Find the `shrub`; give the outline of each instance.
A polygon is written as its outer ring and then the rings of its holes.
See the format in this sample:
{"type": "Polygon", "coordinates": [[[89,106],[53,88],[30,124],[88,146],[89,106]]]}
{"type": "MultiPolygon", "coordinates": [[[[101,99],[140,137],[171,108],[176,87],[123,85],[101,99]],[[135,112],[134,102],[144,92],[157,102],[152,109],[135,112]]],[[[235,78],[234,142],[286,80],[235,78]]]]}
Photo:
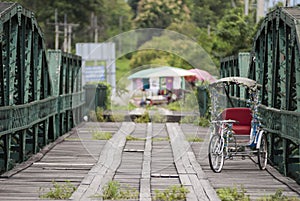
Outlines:
{"type": "Polygon", "coordinates": [[[300,199],[295,197],[290,197],[283,195],[283,193],[281,189],[280,189],[276,191],[274,195],[265,196],[265,197],[258,199],[258,201],[300,201],[300,199]]]}
{"type": "Polygon", "coordinates": [[[101,122],[105,122],[106,120],[104,114],[104,109],[100,107],[97,107],[96,112],[97,121],[101,122]]]}
{"type": "Polygon", "coordinates": [[[152,115],[151,116],[151,122],[158,123],[163,123],[167,122],[167,117],[163,115],[161,115],[158,111],[154,111],[156,112],[152,115]]]}
{"type": "Polygon", "coordinates": [[[126,140],[129,141],[144,141],[147,139],[143,138],[138,138],[131,135],[127,135],[129,136],[126,136],[126,140]]]}
{"type": "Polygon", "coordinates": [[[189,190],[185,187],[181,185],[175,185],[168,187],[166,190],[162,191],[157,190],[153,191],[155,192],[154,200],[167,201],[181,200],[185,200],[186,198],[187,193],[189,193],[189,190]]]}
{"type": "Polygon", "coordinates": [[[104,187],[102,196],[96,195],[92,197],[101,197],[105,200],[114,200],[121,199],[119,200],[130,199],[137,199],[139,194],[136,190],[127,186],[122,190],[120,185],[119,182],[115,181],[109,181],[104,187]]]}
{"type": "Polygon", "coordinates": [[[50,188],[50,191],[40,196],[40,198],[58,199],[69,199],[73,193],[76,189],[76,187],[69,182],[71,181],[66,181],[66,183],[64,184],[58,184],[57,182],[53,181],[52,184],[53,184],[53,188],[50,188]]]}
{"type": "Polygon", "coordinates": [[[148,111],[146,112],[139,117],[138,117],[135,119],[134,120],[135,123],[146,123],[150,122],[150,119],[148,111]]]}
{"type": "Polygon", "coordinates": [[[92,139],[95,140],[109,140],[112,136],[113,135],[109,132],[97,131],[93,131],[92,135],[92,139]]]}
{"type": "Polygon", "coordinates": [[[235,188],[226,187],[226,188],[217,189],[217,193],[221,200],[224,201],[250,201],[250,196],[245,194],[246,192],[246,191],[242,186],[240,190],[235,187],[235,188]]]}

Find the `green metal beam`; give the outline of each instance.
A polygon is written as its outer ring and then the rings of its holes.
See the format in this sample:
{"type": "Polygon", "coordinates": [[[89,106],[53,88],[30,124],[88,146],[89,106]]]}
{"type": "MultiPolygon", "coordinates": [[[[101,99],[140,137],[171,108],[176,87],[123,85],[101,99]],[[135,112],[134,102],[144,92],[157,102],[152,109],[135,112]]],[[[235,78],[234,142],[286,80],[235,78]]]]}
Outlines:
{"type": "Polygon", "coordinates": [[[76,78],[81,75],[80,69],[81,65],[81,58],[74,55],[58,52],[59,61],[66,61],[65,65],[61,63],[48,62],[42,33],[34,17],[33,13],[23,8],[19,4],[13,3],[3,3],[7,6],[4,13],[0,10],[0,94],[0,136],[2,143],[2,148],[5,154],[0,155],[0,161],[4,161],[4,166],[0,168],[2,170],[9,170],[14,163],[23,161],[28,158],[31,154],[36,152],[50,141],[55,140],[59,135],[71,129],[73,125],[73,109],[79,112],[84,103],[81,78],[76,78]],[[61,93],[54,93],[54,87],[62,86],[61,93]],[[52,76],[52,72],[59,72],[57,77],[52,76]],[[56,81],[52,80],[56,77],[56,81]],[[57,129],[61,126],[61,130],[57,129]]]}
{"type": "Polygon", "coordinates": [[[279,29],[279,67],[278,71],[279,75],[279,82],[278,93],[277,91],[278,96],[277,101],[280,103],[278,108],[285,110],[287,109],[286,100],[286,79],[287,81],[286,74],[287,68],[286,68],[288,63],[287,61],[288,57],[289,57],[287,48],[288,46],[288,41],[286,41],[287,33],[287,28],[286,24],[283,24],[279,29]]]}

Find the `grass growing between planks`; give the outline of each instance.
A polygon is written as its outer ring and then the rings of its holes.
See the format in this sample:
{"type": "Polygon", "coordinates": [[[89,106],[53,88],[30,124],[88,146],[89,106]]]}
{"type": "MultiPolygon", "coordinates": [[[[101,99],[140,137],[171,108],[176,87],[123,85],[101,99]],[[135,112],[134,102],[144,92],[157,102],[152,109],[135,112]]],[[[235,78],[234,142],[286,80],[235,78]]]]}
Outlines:
{"type": "Polygon", "coordinates": [[[169,201],[182,200],[186,200],[186,196],[189,191],[187,188],[181,185],[175,185],[168,187],[166,190],[162,191],[158,190],[154,190],[155,194],[153,200],[158,201],[169,201]]]}
{"type": "Polygon", "coordinates": [[[138,191],[128,186],[126,186],[122,188],[121,187],[120,183],[116,181],[110,181],[103,187],[103,191],[102,195],[94,195],[93,198],[99,198],[105,200],[121,200],[134,199],[138,199],[139,193],[138,191]]]}
{"type": "Polygon", "coordinates": [[[152,138],[152,141],[155,142],[166,141],[170,141],[170,138],[168,137],[156,137],[152,138]]]}
{"type": "MultiPolygon", "coordinates": [[[[243,186],[240,188],[236,188],[238,187],[231,188],[229,187],[217,189],[217,193],[221,201],[248,201],[252,200],[249,195],[246,195],[246,191],[243,186]]],[[[283,193],[281,189],[280,189],[276,191],[274,195],[268,195],[261,198],[257,199],[257,201],[300,201],[300,199],[296,197],[291,197],[283,195],[283,193]]]]}
{"type": "Polygon", "coordinates": [[[187,135],[186,138],[187,141],[190,142],[202,142],[205,141],[201,138],[197,136],[191,135],[187,135]]]}
{"type": "MultiPolygon", "coordinates": [[[[73,193],[76,189],[76,187],[69,182],[71,181],[67,181],[63,184],[58,184],[57,182],[53,181],[52,180],[53,188],[50,188],[50,191],[39,196],[40,198],[47,199],[69,199],[73,193]]],[[[39,190],[42,191],[42,189],[39,190]]]]}
{"type": "Polygon", "coordinates": [[[145,141],[146,139],[145,138],[141,138],[135,137],[131,135],[127,135],[129,136],[126,136],[126,140],[129,141],[145,141]]]}
{"type": "Polygon", "coordinates": [[[246,195],[246,191],[243,186],[239,189],[235,187],[233,188],[226,187],[228,188],[223,188],[217,189],[217,193],[221,201],[250,201],[250,196],[248,195],[246,195]]]}
{"type": "Polygon", "coordinates": [[[107,140],[111,139],[112,135],[113,134],[109,132],[97,131],[93,131],[92,135],[92,139],[95,140],[107,140]]]}

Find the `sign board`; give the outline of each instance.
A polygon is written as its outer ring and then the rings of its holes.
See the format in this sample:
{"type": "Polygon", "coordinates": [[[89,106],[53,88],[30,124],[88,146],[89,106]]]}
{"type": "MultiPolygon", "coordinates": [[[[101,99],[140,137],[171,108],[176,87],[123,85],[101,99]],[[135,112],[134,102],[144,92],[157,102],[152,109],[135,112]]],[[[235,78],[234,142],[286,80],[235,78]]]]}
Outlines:
{"type": "Polygon", "coordinates": [[[108,43],[77,43],[76,46],[76,54],[81,56],[83,61],[82,64],[82,69],[83,77],[82,81],[83,85],[90,80],[97,79],[94,81],[105,81],[109,83],[111,85],[113,94],[115,92],[116,84],[116,67],[115,62],[116,58],[115,47],[115,43],[111,42],[106,42],[108,43]],[[105,66],[99,67],[101,66],[91,68],[91,66],[87,66],[85,65],[87,61],[93,61],[97,63],[97,61],[103,61],[105,62],[105,66]]]}
{"type": "Polygon", "coordinates": [[[85,78],[85,82],[94,82],[105,81],[105,66],[85,66],[85,72],[84,70],[83,75],[85,78]]]}

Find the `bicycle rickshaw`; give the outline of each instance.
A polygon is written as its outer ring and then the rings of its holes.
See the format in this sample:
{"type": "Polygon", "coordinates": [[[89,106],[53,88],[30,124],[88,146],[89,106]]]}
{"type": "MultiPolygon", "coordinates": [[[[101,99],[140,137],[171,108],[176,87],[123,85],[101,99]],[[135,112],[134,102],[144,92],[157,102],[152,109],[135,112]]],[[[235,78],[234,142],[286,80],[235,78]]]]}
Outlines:
{"type": "Polygon", "coordinates": [[[257,163],[260,169],[265,170],[267,163],[267,139],[261,125],[258,113],[258,94],[260,87],[255,81],[247,78],[239,77],[227,77],[218,80],[210,84],[211,110],[211,133],[208,153],[209,163],[212,170],[217,173],[221,172],[224,164],[224,160],[231,159],[236,156],[241,156],[243,160],[247,157],[256,162],[252,157],[257,157],[257,163]],[[245,97],[245,99],[233,98],[229,95],[234,95],[235,93],[245,97]]]}

